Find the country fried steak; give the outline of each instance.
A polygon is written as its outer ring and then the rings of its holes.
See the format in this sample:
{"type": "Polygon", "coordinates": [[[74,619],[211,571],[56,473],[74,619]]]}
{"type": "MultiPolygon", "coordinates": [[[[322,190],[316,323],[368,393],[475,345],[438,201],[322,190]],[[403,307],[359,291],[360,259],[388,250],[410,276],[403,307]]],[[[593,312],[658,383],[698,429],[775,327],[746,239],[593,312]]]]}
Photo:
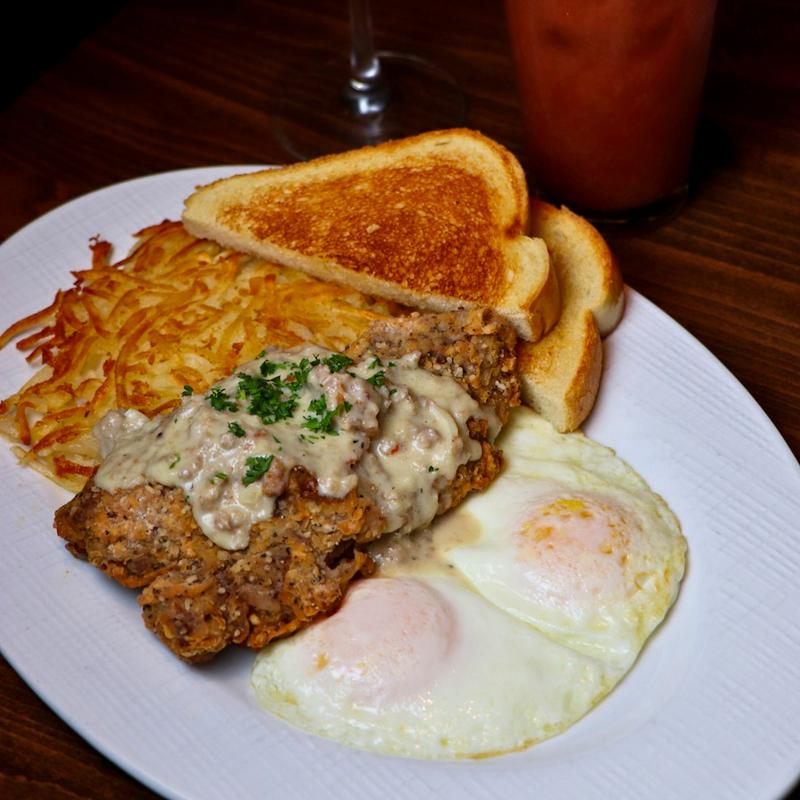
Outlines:
{"type": "MultiPolygon", "coordinates": [[[[55,528],[74,555],[87,560],[127,587],[144,588],[139,598],[145,622],[178,657],[190,662],[205,661],[233,642],[260,649],[271,640],[291,633],[338,606],[350,581],[374,571],[365,546],[396,526],[381,499],[359,486],[339,497],[322,494],[316,476],[304,466],[294,465],[275,491],[273,516],[255,523],[249,530],[249,543],[241,549],[223,549],[200,529],[183,489],[150,481],[108,492],[92,480],[76,497],[56,512],[55,528]]],[[[438,479],[436,513],[444,513],[471,491],[485,488],[501,468],[501,454],[492,446],[489,417],[504,424],[510,407],[519,404],[513,329],[490,311],[475,310],[410,316],[374,323],[345,353],[353,361],[366,356],[383,365],[418,352],[418,366],[435,375],[454,379],[488,414],[469,418],[466,425],[480,455],[460,464],[451,480],[438,479]]],[[[273,483],[272,468],[260,480],[273,483]]]]}

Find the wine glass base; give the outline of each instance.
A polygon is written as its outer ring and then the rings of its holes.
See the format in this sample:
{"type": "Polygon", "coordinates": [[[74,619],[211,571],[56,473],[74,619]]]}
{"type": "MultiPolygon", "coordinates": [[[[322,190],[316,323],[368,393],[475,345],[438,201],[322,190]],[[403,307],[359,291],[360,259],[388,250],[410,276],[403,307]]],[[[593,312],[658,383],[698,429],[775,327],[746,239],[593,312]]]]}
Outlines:
{"type": "Polygon", "coordinates": [[[349,62],[344,58],[335,58],[320,64],[311,72],[295,72],[286,76],[282,82],[283,91],[272,111],[275,135],[283,148],[295,159],[304,160],[318,156],[374,144],[431,130],[462,126],[466,118],[466,97],[452,77],[438,66],[420,57],[381,50],[378,54],[385,83],[389,93],[388,102],[383,110],[365,114],[356,114],[352,101],[348,102],[345,96],[349,75],[349,62]]]}

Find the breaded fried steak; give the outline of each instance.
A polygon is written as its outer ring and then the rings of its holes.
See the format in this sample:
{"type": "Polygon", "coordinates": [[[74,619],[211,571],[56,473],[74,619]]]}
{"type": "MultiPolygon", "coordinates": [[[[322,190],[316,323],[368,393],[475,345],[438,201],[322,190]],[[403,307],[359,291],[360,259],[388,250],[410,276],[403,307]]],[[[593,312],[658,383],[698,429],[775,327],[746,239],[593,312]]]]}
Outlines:
{"type": "Polygon", "coordinates": [[[491,444],[518,398],[513,329],[489,311],[472,310],[377,321],[344,355],[310,347],[267,351],[200,397],[187,392],[176,412],[149,420],[132,412],[112,412],[97,431],[106,459],[94,479],[55,515],[55,527],[73,555],[84,558],[127,587],[145,587],[140,597],[145,623],[182,659],[204,662],[232,642],[256,648],[300,628],[338,605],[350,580],[373,570],[365,545],[387,532],[411,532],[458,503],[471,490],[484,488],[500,470],[501,455],[491,444]]]}

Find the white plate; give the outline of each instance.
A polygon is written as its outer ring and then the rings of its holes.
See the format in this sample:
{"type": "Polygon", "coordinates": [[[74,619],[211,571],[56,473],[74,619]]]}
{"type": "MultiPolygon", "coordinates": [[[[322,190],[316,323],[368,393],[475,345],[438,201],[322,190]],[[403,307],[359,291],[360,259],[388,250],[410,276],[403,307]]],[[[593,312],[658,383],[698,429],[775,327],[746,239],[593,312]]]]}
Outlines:
{"type": "MultiPolygon", "coordinates": [[[[52,513],[68,496],[33,472],[19,469],[5,446],[0,453],[0,506],[3,510],[0,568],[0,638],[5,656],[40,696],[87,740],[144,783],[167,796],[194,799],[230,797],[343,798],[524,798],[774,798],[789,787],[800,771],[800,469],[779,434],[746,391],[709,352],[649,301],[629,290],[625,319],[607,342],[607,367],[601,394],[586,433],[618,450],[668,501],[681,520],[689,542],[690,566],[679,600],[627,679],[597,708],[568,732],[524,753],[478,762],[440,763],[403,760],[362,753],[297,731],[257,710],[248,682],[251,654],[231,651],[209,666],[192,668],[179,662],[142,626],[134,592],[121,588],[92,567],[70,557],[52,530],[52,513]]],[[[134,180],[79,198],[35,221],[0,247],[0,328],[49,302],[55,290],[70,283],[69,271],[89,264],[88,238],[99,233],[125,253],[139,227],[180,215],[182,200],[194,186],[246,168],[224,167],[180,171],[134,180]]],[[[0,354],[0,395],[8,395],[30,372],[19,353],[10,347],[0,354]]]]}

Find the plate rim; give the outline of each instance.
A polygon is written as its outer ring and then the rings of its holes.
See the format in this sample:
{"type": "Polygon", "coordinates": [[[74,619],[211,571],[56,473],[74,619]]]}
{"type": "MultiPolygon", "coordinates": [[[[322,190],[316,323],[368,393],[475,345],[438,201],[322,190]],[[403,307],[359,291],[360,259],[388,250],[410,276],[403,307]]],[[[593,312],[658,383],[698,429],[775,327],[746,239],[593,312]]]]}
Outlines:
{"type": "MultiPolygon", "coordinates": [[[[10,652],[1,640],[0,651],[15,671],[44,703],[68,725],[97,750],[136,779],[153,790],[168,797],[187,797],[177,787],[166,784],[156,776],[146,771],[124,753],[118,752],[61,706],[58,700],[52,698],[45,678],[33,676],[10,652]]],[[[233,173],[269,168],[273,165],[215,165],[202,167],[190,167],[140,176],[86,192],[50,210],[13,233],[0,246],[0,273],[4,269],[3,256],[25,237],[35,234],[40,226],[49,226],[61,215],[81,204],[95,201],[107,192],[135,189],[137,185],[191,175],[203,176],[204,181],[213,172],[223,171],[233,173]]],[[[758,403],[731,371],[699,340],[664,311],[638,292],[626,286],[626,301],[631,299],[646,306],[649,314],[657,318],[661,324],[669,325],[673,334],[682,337],[694,348],[699,348],[705,359],[710,358],[728,386],[738,392],[737,403],[748,403],[749,409],[770,431],[771,444],[786,467],[796,470],[795,478],[800,484],[800,465],[783,436],[758,403]]],[[[785,789],[790,790],[797,776],[786,782],[785,789]]]]}

